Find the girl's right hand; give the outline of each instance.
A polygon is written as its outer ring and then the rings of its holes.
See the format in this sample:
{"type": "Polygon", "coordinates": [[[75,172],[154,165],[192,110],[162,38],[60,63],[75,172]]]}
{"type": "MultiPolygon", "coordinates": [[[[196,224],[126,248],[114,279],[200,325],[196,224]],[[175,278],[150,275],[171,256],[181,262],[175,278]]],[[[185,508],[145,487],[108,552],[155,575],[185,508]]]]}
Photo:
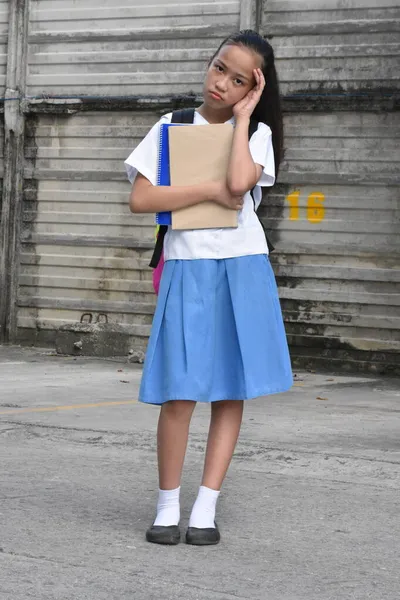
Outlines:
{"type": "Polygon", "coordinates": [[[214,200],[219,204],[223,206],[232,210],[241,210],[243,207],[243,196],[233,195],[229,189],[225,180],[220,182],[216,182],[216,191],[214,200]]]}

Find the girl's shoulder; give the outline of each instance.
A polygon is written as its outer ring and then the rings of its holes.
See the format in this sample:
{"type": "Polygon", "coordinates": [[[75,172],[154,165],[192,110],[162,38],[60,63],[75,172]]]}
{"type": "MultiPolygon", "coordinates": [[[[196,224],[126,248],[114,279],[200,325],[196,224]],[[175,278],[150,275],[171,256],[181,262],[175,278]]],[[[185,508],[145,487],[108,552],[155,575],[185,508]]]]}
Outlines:
{"type": "Polygon", "coordinates": [[[158,122],[159,123],[161,124],[166,123],[171,123],[172,116],[172,112],[169,112],[168,114],[162,115],[158,122]]]}
{"type": "Polygon", "coordinates": [[[254,134],[252,135],[261,135],[266,137],[272,135],[272,131],[270,127],[266,124],[265,123],[260,121],[259,123],[258,121],[258,127],[254,134]]]}
{"type": "Polygon", "coordinates": [[[250,142],[250,148],[254,150],[258,150],[262,151],[270,146],[272,142],[272,132],[270,127],[266,124],[259,121],[257,130],[251,135],[250,142]]]}

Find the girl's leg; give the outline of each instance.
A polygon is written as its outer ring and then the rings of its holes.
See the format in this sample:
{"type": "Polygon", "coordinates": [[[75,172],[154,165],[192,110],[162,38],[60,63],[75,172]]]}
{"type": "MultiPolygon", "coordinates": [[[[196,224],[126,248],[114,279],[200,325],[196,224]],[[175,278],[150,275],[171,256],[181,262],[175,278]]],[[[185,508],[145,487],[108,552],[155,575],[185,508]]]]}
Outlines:
{"type": "Polygon", "coordinates": [[[157,514],[154,526],[170,527],[178,524],[180,519],[180,511],[179,496],[181,475],[186,451],[190,421],[195,407],[195,402],[187,401],[171,401],[162,405],[159,418],[157,437],[159,477],[159,495],[157,507],[157,514]]]}
{"type": "Polygon", "coordinates": [[[222,484],[230,464],[240,431],[242,421],[244,401],[221,401],[212,403],[211,408],[211,419],[208,438],[202,485],[215,490],[220,490],[222,484]]]}
{"type": "Polygon", "coordinates": [[[229,467],[240,431],[243,413],[243,401],[220,401],[211,404],[211,418],[202,484],[191,514],[189,526],[197,528],[213,528],[214,524],[216,504],[221,486],[229,467]]]}
{"type": "Polygon", "coordinates": [[[192,401],[179,400],[164,403],[161,408],[158,424],[157,440],[159,478],[159,485],[161,489],[174,489],[179,487],[187,445],[190,422],[196,403],[192,401]]]}

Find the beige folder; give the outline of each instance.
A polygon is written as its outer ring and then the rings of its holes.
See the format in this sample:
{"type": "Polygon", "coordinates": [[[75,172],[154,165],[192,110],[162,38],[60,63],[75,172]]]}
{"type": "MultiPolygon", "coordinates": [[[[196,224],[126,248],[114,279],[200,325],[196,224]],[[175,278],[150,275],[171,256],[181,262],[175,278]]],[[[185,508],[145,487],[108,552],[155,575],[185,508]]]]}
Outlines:
{"type": "MultiPolygon", "coordinates": [[[[231,124],[214,124],[212,125],[193,125],[174,127],[169,128],[170,178],[171,186],[188,186],[205,182],[222,180],[227,174],[233,138],[233,128],[231,124]]],[[[216,202],[209,201],[172,212],[172,229],[182,230],[187,229],[234,228],[238,226],[238,215],[237,211],[222,206],[216,202]]]]}

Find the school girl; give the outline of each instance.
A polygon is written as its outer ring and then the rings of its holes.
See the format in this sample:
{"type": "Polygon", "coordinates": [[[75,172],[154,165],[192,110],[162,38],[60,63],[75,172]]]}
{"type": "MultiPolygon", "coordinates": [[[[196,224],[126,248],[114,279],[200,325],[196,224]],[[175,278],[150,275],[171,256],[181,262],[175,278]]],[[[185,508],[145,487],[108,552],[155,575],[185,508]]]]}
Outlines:
{"type": "Polygon", "coordinates": [[[227,180],[180,187],[161,187],[156,185],[159,129],[161,123],[171,122],[171,114],[164,115],[124,162],[132,185],[130,208],[133,213],[152,213],[178,209],[211,200],[240,213],[238,228],[178,231],[168,230],[164,243],[165,264],[145,362],[139,401],[161,406],[157,433],[159,492],[155,521],[145,534],[149,542],[174,545],[180,541],[180,485],[190,422],[196,402],[211,403],[211,417],[202,482],[192,510],[186,536],[187,544],[204,545],[219,543],[220,535],[215,519],[217,500],[235,448],[241,425],[244,401],[288,390],[292,383],[292,372],[275,280],[268,257],[268,248],[264,232],[255,211],[261,200],[262,188],[274,185],[280,161],[282,146],[282,119],[273,50],[269,43],[254,31],[246,30],[228,37],[220,46],[210,60],[204,83],[204,102],[195,110],[194,125],[203,125],[228,122],[235,126],[227,180]],[[258,128],[248,141],[250,117],[258,122],[258,128]]]}

